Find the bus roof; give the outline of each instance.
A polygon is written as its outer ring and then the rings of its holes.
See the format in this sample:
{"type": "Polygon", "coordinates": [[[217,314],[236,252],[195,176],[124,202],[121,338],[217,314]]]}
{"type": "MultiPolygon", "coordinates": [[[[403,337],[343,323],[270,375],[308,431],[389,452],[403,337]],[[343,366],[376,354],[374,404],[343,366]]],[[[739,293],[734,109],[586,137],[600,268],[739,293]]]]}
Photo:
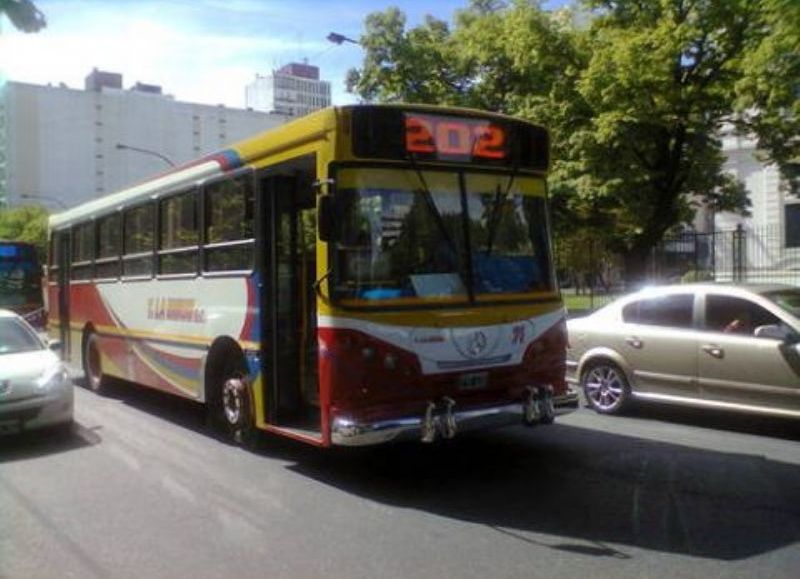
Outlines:
{"type": "Polygon", "coordinates": [[[342,111],[361,107],[392,108],[434,112],[451,112],[488,118],[513,119],[505,115],[474,109],[416,104],[349,105],[337,107],[329,107],[261,132],[232,144],[227,148],[148,179],[142,182],[105,196],[76,206],[50,216],[49,225],[51,229],[61,229],[80,221],[103,215],[134,203],[174,192],[216,176],[232,171],[266,156],[306,143],[315,138],[326,139],[334,129],[336,120],[342,111]]]}

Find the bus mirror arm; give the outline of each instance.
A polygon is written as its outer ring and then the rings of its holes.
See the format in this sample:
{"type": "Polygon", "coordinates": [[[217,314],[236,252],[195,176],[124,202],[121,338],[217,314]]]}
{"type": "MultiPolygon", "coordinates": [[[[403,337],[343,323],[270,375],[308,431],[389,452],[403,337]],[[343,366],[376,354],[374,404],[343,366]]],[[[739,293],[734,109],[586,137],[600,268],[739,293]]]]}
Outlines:
{"type": "Polygon", "coordinates": [[[326,305],[330,305],[330,300],[328,296],[324,295],[321,288],[321,284],[329,278],[332,272],[330,268],[322,277],[314,281],[312,285],[314,289],[316,294],[326,305]]]}
{"type": "Polygon", "coordinates": [[[335,241],[336,233],[335,229],[334,216],[335,209],[333,196],[329,194],[324,194],[318,197],[318,231],[319,239],[326,242],[335,241]]]}

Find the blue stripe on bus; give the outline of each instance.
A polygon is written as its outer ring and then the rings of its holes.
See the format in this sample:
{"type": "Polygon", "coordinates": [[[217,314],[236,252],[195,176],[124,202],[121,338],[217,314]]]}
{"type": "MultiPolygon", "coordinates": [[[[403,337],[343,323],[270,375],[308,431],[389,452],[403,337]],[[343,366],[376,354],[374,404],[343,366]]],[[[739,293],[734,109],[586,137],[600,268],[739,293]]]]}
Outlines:
{"type": "Polygon", "coordinates": [[[223,171],[230,171],[238,168],[243,165],[243,161],[237,152],[232,149],[226,149],[213,154],[209,158],[218,162],[220,165],[223,171]]]}

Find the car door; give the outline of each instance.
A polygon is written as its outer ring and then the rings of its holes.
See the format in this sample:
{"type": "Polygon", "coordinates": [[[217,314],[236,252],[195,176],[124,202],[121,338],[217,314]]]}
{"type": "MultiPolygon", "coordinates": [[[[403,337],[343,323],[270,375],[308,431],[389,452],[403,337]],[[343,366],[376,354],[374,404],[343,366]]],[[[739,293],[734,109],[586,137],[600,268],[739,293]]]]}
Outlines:
{"type": "Polygon", "coordinates": [[[705,296],[703,328],[698,345],[698,374],[699,386],[702,397],[713,401],[795,411],[800,411],[800,345],[772,338],[754,336],[755,329],[760,326],[783,323],[776,315],[752,300],[728,295],[710,293],[705,296]]]}
{"type": "Polygon", "coordinates": [[[614,349],[622,355],[628,366],[634,392],[639,395],[657,394],[679,396],[696,395],[696,378],[697,348],[694,324],[694,293],[686,292],[648,297],[628,303],[622,310],[622,322],[614,333],[614,349]]]}

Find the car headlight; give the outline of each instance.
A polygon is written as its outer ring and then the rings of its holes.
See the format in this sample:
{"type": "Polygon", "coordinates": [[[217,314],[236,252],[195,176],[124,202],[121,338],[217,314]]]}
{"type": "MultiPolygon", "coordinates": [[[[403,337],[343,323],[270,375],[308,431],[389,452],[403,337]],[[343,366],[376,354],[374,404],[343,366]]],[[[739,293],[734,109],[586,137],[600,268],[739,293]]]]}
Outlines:
{"type": "Polygon", "coordinates": [[[64,365],[59,363],[49,368],[44,373],[37,381],[36,384],[39,389],[49,391],[67,386],[70,380],[69,375],[64,365]]]}

